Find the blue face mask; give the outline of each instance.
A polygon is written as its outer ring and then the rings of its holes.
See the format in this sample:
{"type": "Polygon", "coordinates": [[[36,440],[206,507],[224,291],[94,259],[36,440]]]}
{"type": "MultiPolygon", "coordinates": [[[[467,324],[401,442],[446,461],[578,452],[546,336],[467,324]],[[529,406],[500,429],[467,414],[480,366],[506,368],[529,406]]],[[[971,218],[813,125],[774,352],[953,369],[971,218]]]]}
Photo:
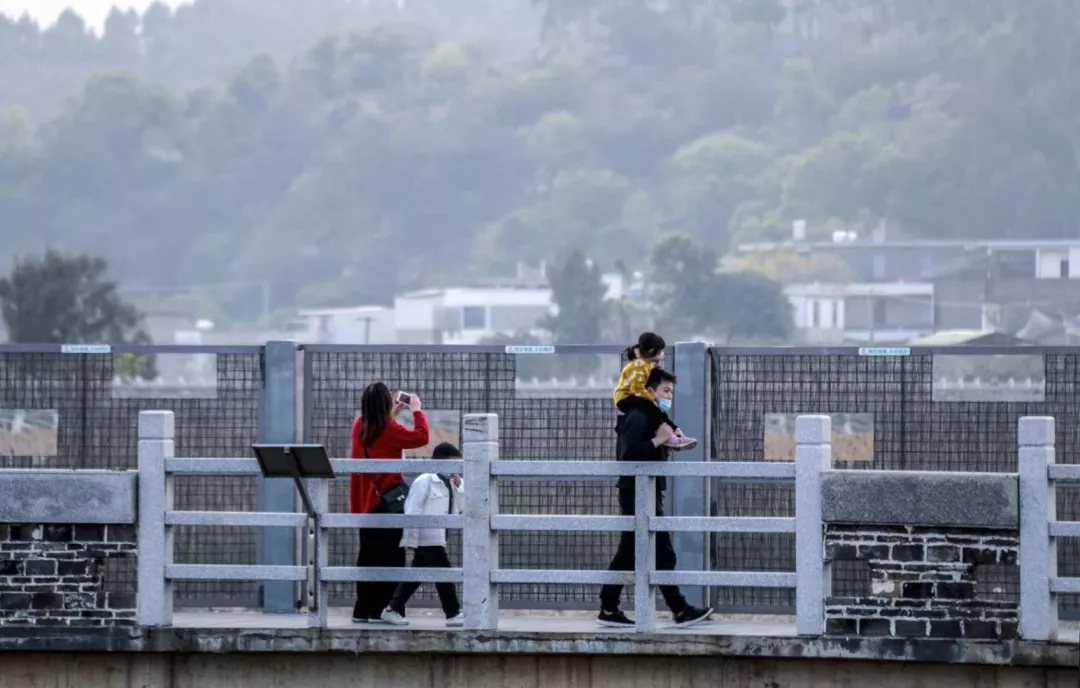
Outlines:
{"type": "Polygon", "coordinates": [[[668,413],[671,409],[673,400],[662,398],[657,401],[659,407],[664,413],[668,413]]]}

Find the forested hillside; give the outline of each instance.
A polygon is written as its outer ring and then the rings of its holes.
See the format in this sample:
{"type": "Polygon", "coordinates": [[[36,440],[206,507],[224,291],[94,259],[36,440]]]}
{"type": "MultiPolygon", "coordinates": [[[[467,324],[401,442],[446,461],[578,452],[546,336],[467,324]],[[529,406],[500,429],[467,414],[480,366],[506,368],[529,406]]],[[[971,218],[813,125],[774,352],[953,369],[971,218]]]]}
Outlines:
{"type": "MultiPolygon", "coordinates": [[[[380,302],[400,289],[510,271],[518,260],[545,260],[576,246],[607,270],[618,261],[643,270],[657,237],[680,230],[723,253],[735,243],[786,237],[795,218],[823,236],[839,226],[867,233],[885,220],[891,233],[936,237],[1074,237],[1080,209],[1080,3],[1068,0],[609,0],[440,0],[350,2],[346,0],[202,0],[174,15],[160,5],[140,15],[114,13],[100,38],[69,13],[52,29],[0,19],[0,256],[0,265],[49,245],[104,254],[126,284],[178,287],[269,278],[275,306],[380,302]]],[[[220,289],[210,295],[236,318],[258,311],[257,299],[220,289]]]]}

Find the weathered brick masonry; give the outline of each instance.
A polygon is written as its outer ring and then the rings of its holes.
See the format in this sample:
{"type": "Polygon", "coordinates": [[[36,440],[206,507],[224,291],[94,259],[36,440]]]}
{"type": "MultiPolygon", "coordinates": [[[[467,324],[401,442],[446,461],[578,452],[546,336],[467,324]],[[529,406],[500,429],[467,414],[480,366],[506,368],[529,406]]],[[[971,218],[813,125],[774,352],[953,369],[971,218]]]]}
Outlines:
{"type": "Polygon", "coordinates": [[[107,592],[104,588],[105,560],[111,558],[134,557],[136,552],[136,531],[133,525],[62,525],[46,524],[8,525],[0,525],[0,626],[29,625],[133,625],[135,621],[136,595],[134,589],[118,592],[107,592]]]}
{"type": "Polygon", "coordinates": [[[991,531],[974,529],[829,525],[825,534],[826,560],[831,561],[865,561],[870,571],[870,594],[857,597],[833,597],[826,600],[826,633],[834,635],[1008,639],[1017,638],[1018,608],[1017,602],[986,599],[980,592],[975,576],[976,566],[1013,566],[1017,564],[1019,543],[1017,531],[991,531]]]}

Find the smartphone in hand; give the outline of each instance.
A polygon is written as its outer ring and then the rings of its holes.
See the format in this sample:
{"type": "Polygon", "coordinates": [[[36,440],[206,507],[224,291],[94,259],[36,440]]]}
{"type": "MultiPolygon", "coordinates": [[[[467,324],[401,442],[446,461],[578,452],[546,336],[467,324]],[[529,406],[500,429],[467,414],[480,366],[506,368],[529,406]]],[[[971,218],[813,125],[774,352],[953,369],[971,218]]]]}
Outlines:
{"type": "Polygon", "coordinates": [[[405,407],[410,407],[412,398],[410,394],[403,392],[398,392],[395,401],[399,404],[405,407]]]}

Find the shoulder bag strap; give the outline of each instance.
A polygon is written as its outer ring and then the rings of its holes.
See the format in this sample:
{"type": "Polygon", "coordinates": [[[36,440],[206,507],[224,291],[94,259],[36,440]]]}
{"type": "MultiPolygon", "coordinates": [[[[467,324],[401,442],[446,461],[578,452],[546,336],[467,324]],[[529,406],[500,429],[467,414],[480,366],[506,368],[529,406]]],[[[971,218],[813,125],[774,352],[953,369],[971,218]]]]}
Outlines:
{"type": "MultiPolygon", "coordinates": [[[[382,494],[378,488],[375,480],[373,475],[368,474],[371,478],[371,482],[373,489],[381,501],[382,498],[382,494]]],[[[362,444],[362,447],[365,459],[370,459],[366,444],[362,444]]]]}

